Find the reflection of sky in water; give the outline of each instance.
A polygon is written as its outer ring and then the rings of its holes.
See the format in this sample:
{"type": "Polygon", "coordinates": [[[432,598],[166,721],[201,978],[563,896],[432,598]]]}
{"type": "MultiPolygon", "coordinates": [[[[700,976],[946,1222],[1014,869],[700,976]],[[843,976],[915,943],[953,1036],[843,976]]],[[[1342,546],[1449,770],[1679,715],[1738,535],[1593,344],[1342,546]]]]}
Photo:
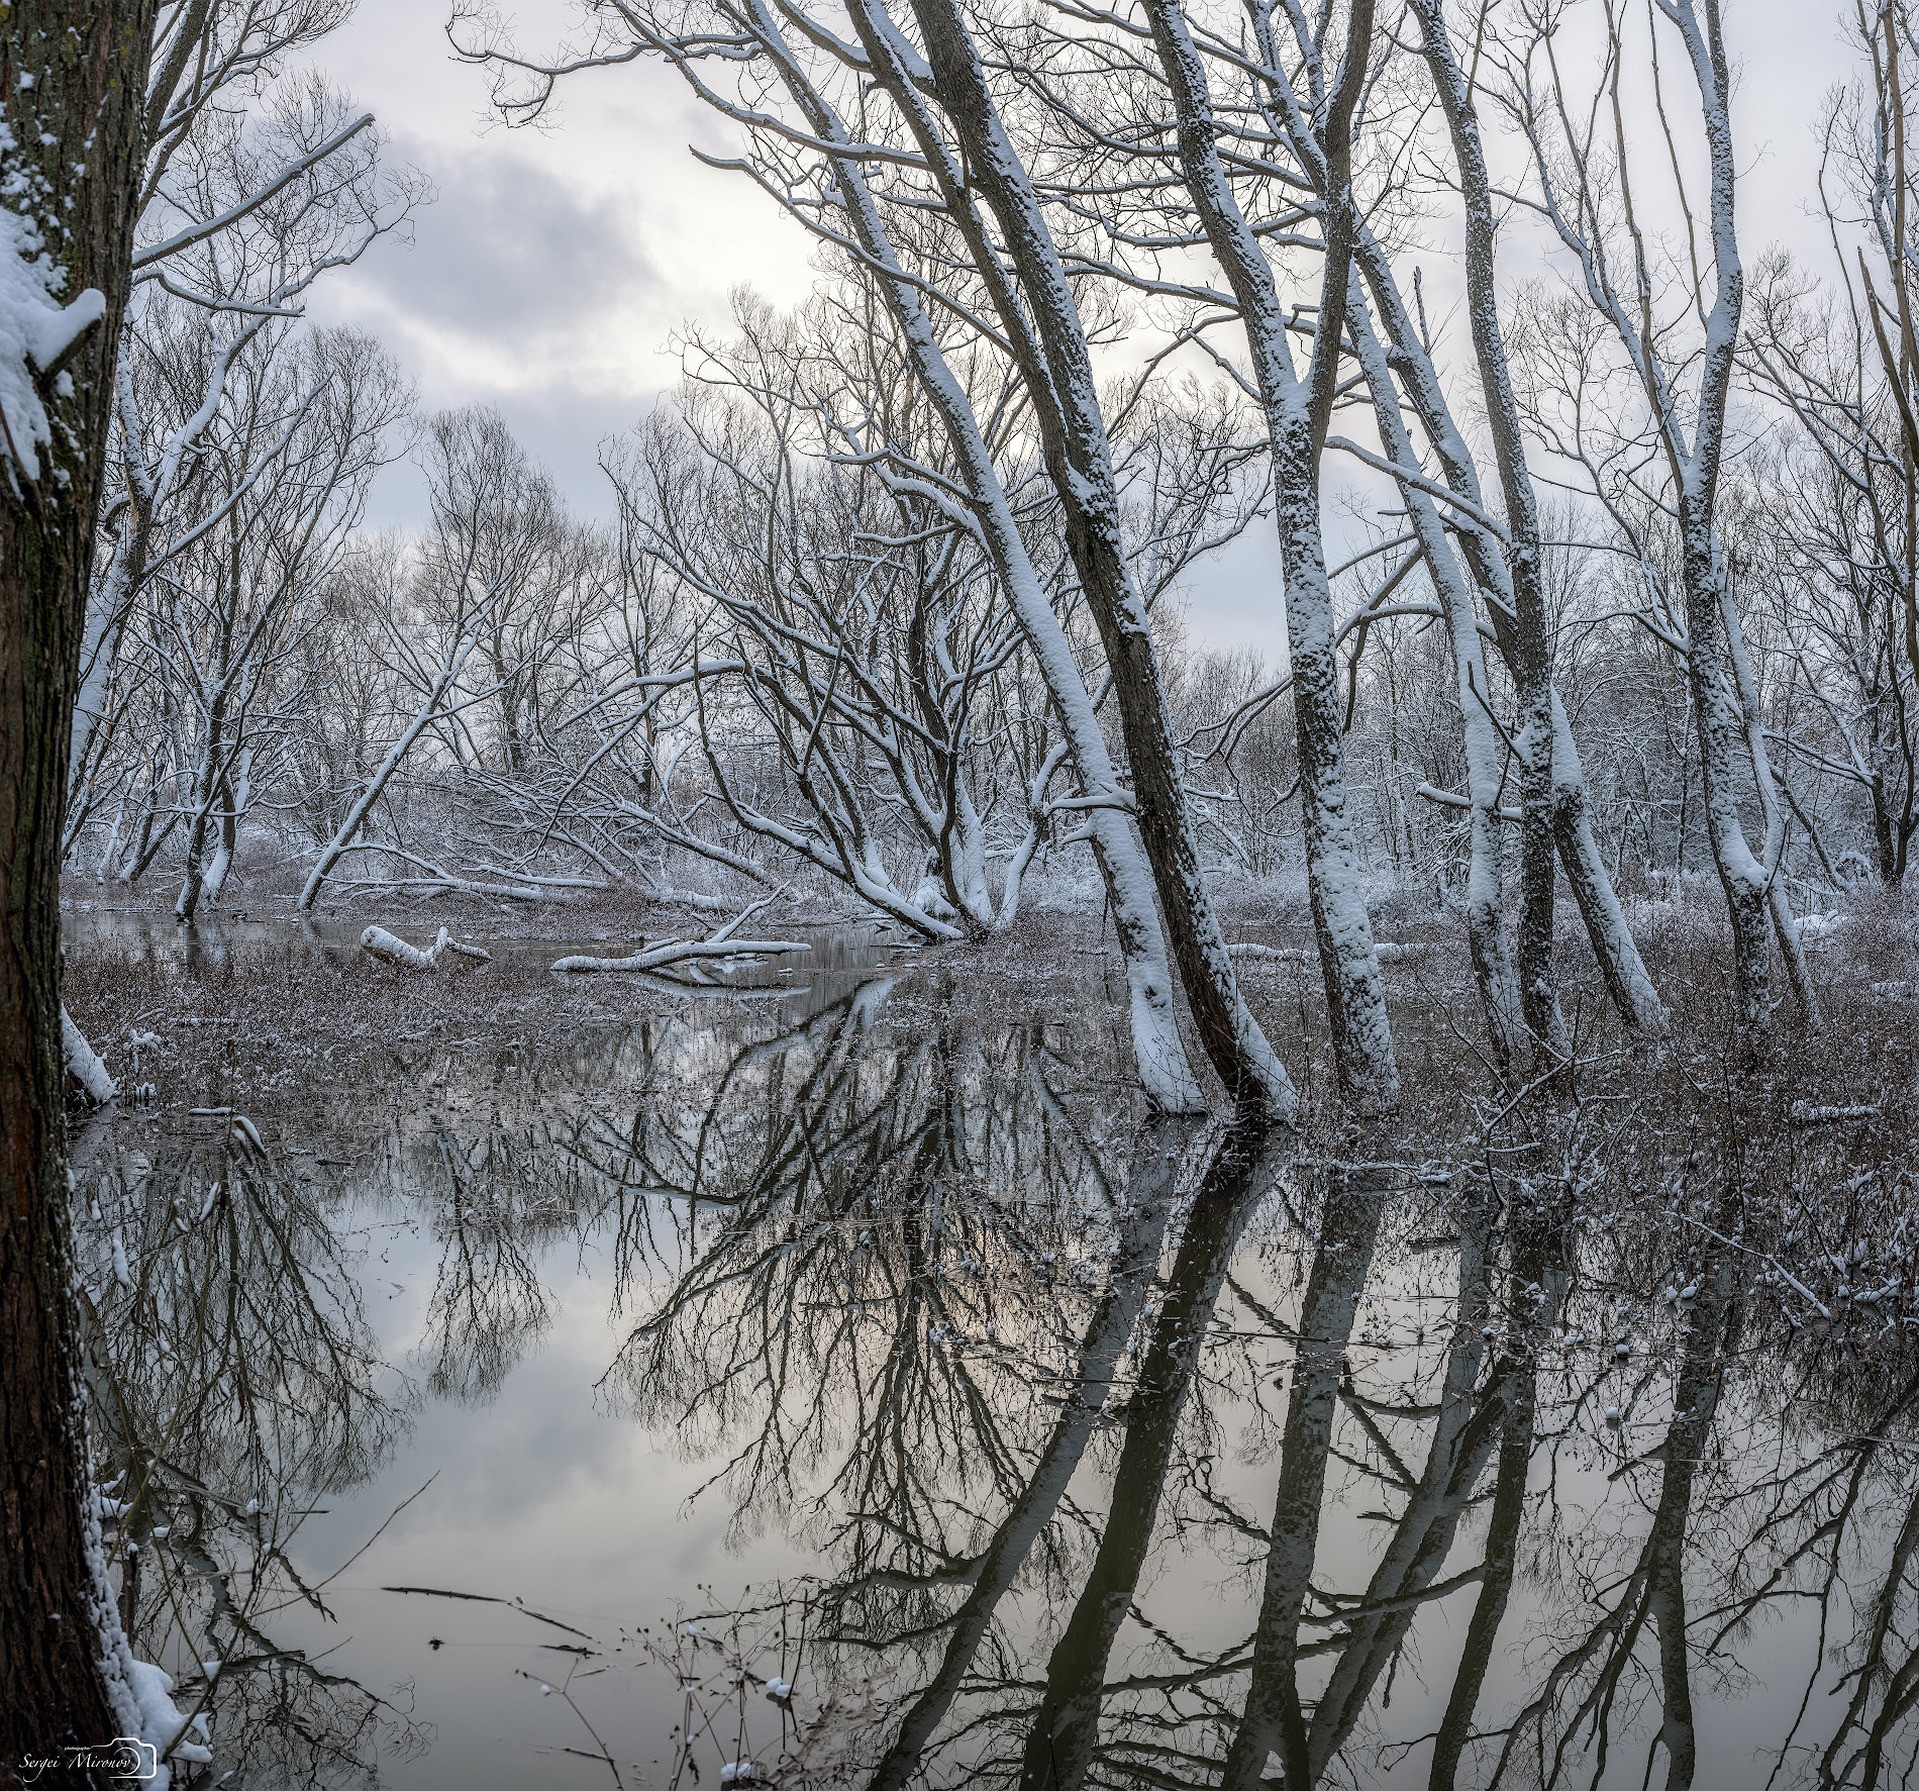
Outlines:
{"type": "MultiPolygon", "coordinates": [[[[1110,1097],[1113,1039],[1078,1015],[1046,1032],[858,988],[858,946],[844,979],[795,1003],[698,1003],[621,1036],[429,1059],[401,1102],[378,1090],[269,1130],[269,1183],[310,1188],[350,1258],[392,1395],[412,1402],[401,1440],[368,1479],[317,1500],[290,1553],[310,1581],[364,1550],[323,1593],[338,1623],[286,1610],[270,1631],[379,1693],[404,1682],[433,1746],[380,1768],[396,1787],[606,1783],[579,1715],[540,1687],[564,1682],[634,1784],[666,1784],[683,1703],[669,1675],[634,1643],[639,1626],[763,1599],[774,1582],[917,1562],[980,1550],[1069,1411],[1070,1372],[1100,1312],[1133,1314],[1120,1239],[1160,1235],[1123,1207],[1137,1133],[1110,1097]],[[791,1499],[739,1504],[741,1462],[776,1426],[758,1385],[757,1325],[791,1351],[776,1420],[807,1439],[790,1468],[791,1499]],[[864,1521],[848,1460],[921,1479],[933,1549],[864,1521]],[[690,1173],[699,1146],[703,1193],[763,1204],[746,1220],[645,1189],[690,1173]],[[483,1337],[448,1330],[447,1276],[467,1259],[483,1337]],[[506,1605],[392,1594],[395,1584],[512,1599],[591,1638],[591,1660],[563,1652],[582,1638],[506,1605]],[[707,1287],[634,1364],[619,1365],[634,1324],[707,1287]],[[987,1426],[1013,1445],[1013,1485],[992,1491],[974,1452],[987,1426]],[[806,1354],[844,1322],[863,1353],[851,1380],[843,1349],[822,1384],[806,1354]],[[973,1373],[970,1415],[943,1426],[939,1398],[957,1361],[973,1373]],[[890,1397],[918,1413],[896,1436],[873,1420],[890,1397]],[[449,1194],[446,1164],[464,1160],[464,1194],[449,1194]]],[[[1219,1180],[1214,1268],[1184,1214],[1201,1162],[1191,1146],[1141,1325],[1163,1339],[1186,1272],[1212,1322],[1205,1349],[1169,1355],[1168,1399],[1155,1406],[1137,1347],[1120,1360],[1118,1396],[1089,1424],[1055,1512],[996,1605],[994,1626],[937,1735],[997,1710],[955,1747],[936,1740],[924,1783],[1015,1783],[1031,1711],[1098,1549],[1155,1497],[1158,1520],[1104,1669],[1106,1695],[1094,1783],[1211,1783],[1247,1682],[1231,1671],[1170,1692],[1155,1681],[1210,1657],[1241,1665],[1260,1602],[1289,1402],[1307,1378],[1288,1339],[1311,1277],[1354,1330],[1319,1352],[1329,1389],[1352,1375],[1329,1452],[1297,1672],[1307,1703],[1357,1674],[1356,1720],[1320,1783],[1423,1787],[1468,1637],[1499,1459],[1489,1389],[1526,1384],[1499,1341],[1451,1330],[1460,1262],[1440,1203],[1403,1173],[1387,1178],[1369,1267],[1370,1221],[1306,1233],[1288,1216],[1326,1192],[1309,1169],[1219,1180]],[[1439,1549],[1408,1586],[1452,1585],[1366,1673],[1342,1617],[1396,1547],[1438,1424],[1451,1422],[1459,1450],[1480,1449],[1461,1496],[1433,1503],[1439,1549]],[[1159,1477],[1112,1492],[1117,1466],[1150,1459],[1159,1477]],[[1445,1387],[1450,1347],[1474,1370],[1445,1387]]],[[[1637,1559],[1663,1485],[1672,1378],[1687,1327],[1648,1287],[1574,1290],[1541,1269],[1539,1424],[1515,1588],[1488,1662],[1474,1727],[1496,1730],[1592,1623],[1580,1574],[1612,1589],[1637,1559]],[[1575,1321],[1589,1336],[1563,1355],[1557,1335],[1575,1321]]],[[[1816,1456],[1853,1419],[1781,1391],[1809,1367],[1755,1311],[1746,1315],[1696,1488],[1687,1586],[1700,1791],[1760,1786],[1804,1698],[1811,1750],[1775,1781],[1807,1784],[1845,1697],[1836,1661],[1819,1668],[1815,1607],[1781,1600],[1706,1656],[1713,1607],[1743,1551],[1760,1577],[1789,1543],[1755,1541],[1769,1508],[1726,1484],[1816,1456]]],[[[1658,1612],[1650,1605],[1608,1711],[1605,1773],[1592,1714],[1547,1722],[1519,1747],[1503,1783],[1529,1786],[1557,1748],[1566,1785],[1638,1786],[1659,1721],[1658,1612]]],[[[798,1674],[797,1711],[870,1675],[879,1716],[848,1744],[869,1769],[939,1658],[899,1639],[906,1610],[870,1593],[845,1605],[845,1631],[876,1646],[812,1652],[798,1674]]],[[[1907,1431],[1895,1432],[1848,1517],[1847,1577],[1866,1606],[1913,1497],[1907,1431]]],[[[201,1185],[208,1129],[131,1119],[93,1144],[95,1168],[137,1148],[155,1163],[150,1187],[201,1185]]],[[[1902,1584],[1885,1653],[1896,1696],[1909,1678],[1913,1594],[1902,1584]]],[[[1828,1647],[1854,1646],[1863,1621],[1841,1594],[1829,1611],[1828,1647]]],[[[1496,1739],[1466,1754],[1457,1783],[1486,1784],[1496,1739]]],[[[1892,1725],[1884,1783],[1911,1764],[1911,1733],[1892,1725]]],[[[752,1747],[767,1758],[778,1712],[755,1700],[752,1747]]],[[[966,1592],[949,1584],[924,1596],[922,1615],[954,1611],[966,1592]]],[[[1494,1262],[1491,1314],[1501,1332],[1505,1281],[1494,1262]]]]}
{"type": "MultiPolygon", "coordinates": [[[[543,1782],[604,1781],[605,1767],[540,1753],[586,1742],[573,1716],[515,1669],[552,1681],[565,1673],[569,1658],[536,1645],[574,1639],[498,1607],[386,1594],[378,1586],[408,1584],[523,1598],[534,1607],[604,1637],[698,1603],[696,1581],[733,1593],[748,1581],[793,1571],[800,1559],[776,1538],[729,1550],[724,1499],[685,1504],[711,1470],[680,1459],[671,1437],[651,1436],[606,1410],[593,1391],[626,1328],[607,1319],[608,1277],[576,1262],[571,1244],[555,1243],[540,1266],[556,1303],[553,1323],[484,1405],[429,1402],[392,1465],[302,1529],[300,1559],[326,1569],[350,1554],[385,1515],[432,1475],[438,1475],[335,1588],[340,1632],[354,1637],[341,1662],[373,1686],[415,1680],[417,1715],[439,1729],[432,1751],[412,1764],[387,1767],[392,1783],[427,1786],[543,1782]]],[[[668,1757],[661,1743],[679,1719],[678,1696],[662,1671],[642,1666],[583,1683],[580,1695],[622,1757],[646,1764],[668,1757]]],[[[411,1360],[438,1254],[423,1235],[391,1250],[394,1277],[410,1289],[387,1309],[383,1338],[401,1360],[411,1360]]],[[[325,1627],[310,1623],[303,1642],[325,1646],[325,1627]]]]}

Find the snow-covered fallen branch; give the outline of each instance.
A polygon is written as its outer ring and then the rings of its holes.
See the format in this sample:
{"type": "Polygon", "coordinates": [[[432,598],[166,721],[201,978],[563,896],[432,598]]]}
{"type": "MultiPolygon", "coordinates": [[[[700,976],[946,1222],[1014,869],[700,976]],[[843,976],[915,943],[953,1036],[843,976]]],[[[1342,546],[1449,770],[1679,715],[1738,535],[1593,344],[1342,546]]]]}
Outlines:
{"type": "Polygon", "coordinates": [[[571,955],[553,963],[553,971],[563,973],[613,973],[656,972],[674,965],[702,960],[722,960],[796,953],[808,949],[803,941],[693,941],[675,940],[618,959],[571,955]]]}
{"type": "Polygon", "coordinates": [[[378,926],[368,926],[361,936],[361,946],[373,956],[405,968],[421,971],[436,969],[447,953],[478,962],[491,962],[491,955],[485,949],[455,940],[443,925],[432,948],[421,950],[378,926]]]}
{"type": "MultiPolygon", "coordinates": [[[[370,853],[385,855],[415,869],[419,875],[348,879],[343,886],[362,894],[373,891],[431,894],[455,893],[532,903],[552,899],[545,880],[527,877],[515,872],[486,872],[515,879],[507,882],[484,881],[479,877],[447,869],[434,860],[383,842],[362,842],[343,848],[338,857],[370,853]]],[[[597,889],[606,887],[602,882],[575,880],[562,882],[561,888],[589,887],[597,889]]]]}
{"type": "Polygon", "coordinates": [[[1879,1117],[1883,1112],[1883,1104],[1817,1105],[1802,1101],[1795,1101],[1790,1109],[1789,1118],[1794,1125],[1805,1126],[1861,1121],[1879,1117]]]}
{"type": "Polygon", "coordinates": [[[116,1097],[119,1088],[102,1061],[78,1026],[62,1007],[61,1018],[64,1063],[68,1077],[94,1106],[103,1106],[116,1097]]]}
{"type": "Polygon", "coordinates": [[[702,983],[710,981],[700,968],[701,962],[720,962],[795,953],[807,950],[806,942],[786,940],[752,940],[736,938],[739,927],[785,892],[780,891],[748,907],[707,938],[697,940],[671,939],[619,959],[574,954],[552,964],[555,973],[660,973],[685,965],[685,973],[674,979],[702,983]]]}

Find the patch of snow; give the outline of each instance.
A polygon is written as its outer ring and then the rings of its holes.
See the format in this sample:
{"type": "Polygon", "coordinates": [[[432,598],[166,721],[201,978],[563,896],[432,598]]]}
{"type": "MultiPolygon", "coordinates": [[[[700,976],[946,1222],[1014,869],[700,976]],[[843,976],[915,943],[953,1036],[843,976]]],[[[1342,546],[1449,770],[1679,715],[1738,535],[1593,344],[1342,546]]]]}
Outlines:
{"type": "Polygon", "coordinates": [[[107,302],[100,290],[88,288],[64,305],[56,295],[66,283],[65,270],[50,260],[37,223],[5,203],[0,203],[0,419],[4,419],[6,448],[28,481],[37,481],[41,475],[40,449],[51,444],[52,430],[35,375],[52,367],[65,355],[84,330],[104,317],[107,302]]]}
{"type": "Polygon", "coordinates": [[[157,1749],[163,1763],[153,1784],[164,1786],[171,1777],[164,1762],[170,1759],[201,1765],[211,1764],[212,1756],[204,1716],[186,1717],[173,1702],[174,1679],[158,1665],[130,1658],[125,1669],[139,1714],[141,1738],[157,1749]]]}

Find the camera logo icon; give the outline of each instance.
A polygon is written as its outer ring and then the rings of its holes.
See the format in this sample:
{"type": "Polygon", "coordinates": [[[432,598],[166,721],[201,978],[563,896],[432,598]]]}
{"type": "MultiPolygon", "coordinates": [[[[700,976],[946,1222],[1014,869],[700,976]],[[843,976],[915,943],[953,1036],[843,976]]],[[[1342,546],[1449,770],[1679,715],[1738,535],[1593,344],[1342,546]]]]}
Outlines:
{"type": "Polygon", "coordinates": [[[122,1765],[110,1775],[114,1780],[131,1782],[150,1781],[158,1778],[159,1758],[157,1745],[144,1739],[124,1735],[115,1738],[112,1746],[121,1759],[122,1765]]]}

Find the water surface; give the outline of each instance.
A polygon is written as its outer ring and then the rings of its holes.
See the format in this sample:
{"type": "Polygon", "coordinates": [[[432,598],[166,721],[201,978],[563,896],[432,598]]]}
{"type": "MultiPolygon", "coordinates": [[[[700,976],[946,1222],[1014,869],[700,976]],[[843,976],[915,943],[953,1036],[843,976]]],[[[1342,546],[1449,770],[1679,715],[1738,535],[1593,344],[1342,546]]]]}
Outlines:
{"type": "MultiPolygon", "coordinates": [[[[911,973],[863,939],[784,968],[793,992],[687,1000],[621,1024],[554,1025],[513,1041],[393,1038],[254,1115],[208,1095],[115,1113],[85,1135],[79,1181],[97,1411],[121,1512],[111,1531],[141,1641],[211,1713],[228,1785],[711,1786],[744,1760],[765,1783],[858,1786],[1878,1786],[1910,1783],[1915,1763],[1919,1386],[1894,1238],[1833,1252],[1803,1227],[1858,1196],[1858,1150],[1832,1126],[1736,1150],[1605,1107],[1531,1132],[1462,1095],[1456,1125],[1308,1147],[1141,1116],[1106,1007],[996,1001],[911,973]]],[[[279,935],[276,950],[344,952],[351,937],[279,935]]]]}

